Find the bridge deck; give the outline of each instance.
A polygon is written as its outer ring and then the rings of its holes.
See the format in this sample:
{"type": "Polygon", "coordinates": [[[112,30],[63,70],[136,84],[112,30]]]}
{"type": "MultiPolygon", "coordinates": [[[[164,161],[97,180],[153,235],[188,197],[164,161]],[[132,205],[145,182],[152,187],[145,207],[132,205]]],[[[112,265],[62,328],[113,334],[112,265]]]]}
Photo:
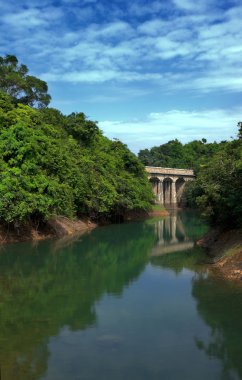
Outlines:
{"type": "Polygon", "coordinates": [[[145,169],[149,174],[155,174],[166,175],[170,175],[187,176],[194,177],[194,171],[191,169],[186,169],[170,168],[158,167],[146,166],[145,169]]]}

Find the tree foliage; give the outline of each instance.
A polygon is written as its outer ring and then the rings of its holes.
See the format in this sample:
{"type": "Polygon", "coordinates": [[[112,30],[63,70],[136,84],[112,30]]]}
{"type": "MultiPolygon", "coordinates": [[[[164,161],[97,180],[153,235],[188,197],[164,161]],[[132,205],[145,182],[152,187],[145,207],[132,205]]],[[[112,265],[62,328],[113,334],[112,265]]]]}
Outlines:
{"type": "Polygon", "coordinates": [[[193,184],[193,194],[191,198],[198,205],[205,215],[209,216],[213,222],[225,226],[234,227],[242,225],[242,140],[236,140],[226,144],[223,150],[216,153],[212,159],[208,162],[206,166],[202,168],[198,175],[197,181],[193,184]]]}
{"type": "Polygon", "coordinates": [[[0,90],[6,93],[12,97],[16,102],[31,106],[31,107],[35,106],[38,108],[47,107],[51,99],[50,95],[48,93],[48,87],[45,81],[39,79],[33,76],[28,75],[28,69],[26,65],[20,64],[18,63],[18,59],[12,55],[7,55],[4,57],[0,57],[0,90]]]}
{"type": "Polygon", "coordinates": [[[206,139],[199,140],[195,140],[183,145],[179,140],[175,139],[168,142],[157,147],[154,147],[149,150],[147,149],[139,151],[139,158],[145,165],[150,166],[158,166],[176,168],[191,168],[198,172],[202,166],[206,164],[208,159],[212,157],[217,152],[222,149],[226,142],[216,143],[207,143],[206,139]]]}
{"type": "Polygon", "coordinates": [[[134,209],[148,209],[153,196],[143,166],[134,154],[130,152],[126,146],[119,141],[111,141],[103,136],[96,123],[87,119],[83,113],[74,113],[65,117],[60,111],[48,108],[38,110],[22,104],[16,104],[14,99],[9,95],[0,92],[0,219],[4,222],[23,223],[31,219],[36,218],[45,220],[54,215],[64,215],[71,217],[84,214],[97,218],[104,215],[110,217],[115,214],[121,214],[134,209]]]}
{"type": "Polygon", "coordinates": [[[203,214],[209,217],[212,222],[225,226],[242,226],[242,123],[238,122],[238,138],[230,142],[224,141],[221,142],[207,143],[206,139],[192,141],[184,145],[176,139],[160,146],[139,151],[139,158],[145,165],[182,168],[193,168],[197,177],[196,181],[186,183],[183,199],[189,207],[199,207],[203,214]]]}

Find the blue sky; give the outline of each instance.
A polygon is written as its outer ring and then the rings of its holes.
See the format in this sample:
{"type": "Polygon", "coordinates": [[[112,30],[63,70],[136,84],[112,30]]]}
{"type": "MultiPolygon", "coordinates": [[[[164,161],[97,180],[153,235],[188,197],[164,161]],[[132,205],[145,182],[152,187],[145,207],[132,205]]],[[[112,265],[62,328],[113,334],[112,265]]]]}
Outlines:
{"type": "Polygon", "coordinates": [[[237,0],[154,0],[149,1],[139,0],[64,0],[60,1],[40,0],[0,0],[0,55],[15,54],[21,63],[27,64],[31,73],[47,81],[52,99],[51,106],[58,108],[64,113],[83,112],[89,117],[98,121],[100,127],[108,137],[121,139],[135,152],[141,149],[159,145],[175,138],[185,142],[204,137],[209,141],[229,139],[237,134],[237,122],[242,119],[242,2],[237,0]]]}

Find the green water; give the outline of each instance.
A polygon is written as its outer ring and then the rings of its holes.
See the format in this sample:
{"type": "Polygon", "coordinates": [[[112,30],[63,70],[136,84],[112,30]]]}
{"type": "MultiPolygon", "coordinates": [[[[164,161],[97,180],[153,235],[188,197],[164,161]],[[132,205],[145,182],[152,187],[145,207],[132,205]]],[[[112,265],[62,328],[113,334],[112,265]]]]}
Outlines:
{"type": "Polygon", "coordinates": [[[204,260],[204,253],[193,244],[208,228],[195,214],[185,212],[165,218],[99,228],[82,236],[69,239],[44,241],[35,245],[27,244],[18,244],[1,247],[0,256],[0,356],[1,380],[90,380],[128,380],[225,379],[242,379],[242,287],[221,280],[208,273],[204,260]]]}

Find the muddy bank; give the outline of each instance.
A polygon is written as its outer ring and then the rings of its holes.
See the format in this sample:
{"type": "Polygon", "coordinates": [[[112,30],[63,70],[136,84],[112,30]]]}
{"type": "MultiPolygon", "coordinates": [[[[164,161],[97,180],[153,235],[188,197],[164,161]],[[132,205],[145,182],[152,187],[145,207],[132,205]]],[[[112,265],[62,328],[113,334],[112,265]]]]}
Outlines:
{"type": "Polygon", "coordinates": [[[198,244],[205,248],[210,258],[211,264],[209,264],[210,269],[220,275],[228,279],[238,280],[242,281],[242,230],[240,229],[233,230],[227,231],[221,231],[218,229],[214,229],[204,236],[204,238],[199,241],[198,244]]]}
{"type": "Polygon", "coordinates": [[[88,220],[79,220],[73,221],[65,217],[58,216],[60,217],[53,218],[46,222],[45,223],[41,222],[39,224],[35,223],[27,223],[24,225],[0,225],[0,244],[13,243],[28,241],[37,241],[55,237],[62,238],[60,237],[70,236],[94,228],[98,225],[88,220]]]}
{"type": "Polygon", "coordinates": [[[124,216],[124,221],[129,221],[141,219],[144,219],[152,217],[164,217],[169,215],[169,213],[166,209],[163,209],[159,210],[153,210],[146,212],[148,211],[132,211],[128,213],[124,216]]]}
{"type": "Polygon", "coordinates": [[[164,217],[169,215],[169,212],[168,211],[164,209],[165,210],[157,211],[150,211],[148,214],[149,217],[160,217],[158,216],[164,217]]]}
{"type": "Polygon", "coordinates": [[[161,210],[159,211],[152,211],[148,212],[142,211],[133,211],[121,216],[117,216],[111,220],[106,218],[100,219],[97,223],[93,222],[86,218],[79,219],[74,221],[62,216],[53,218],[46,222],[32,223],[27,223],[24,225],[0,225],[0,244],[13,243],[28,241],[37,241],[55,237],[60,238],[66,237],[85,232],[99,226],[115,223],[120,223],[129,221],[161,216],[162,217],[170,214],[165,210],[161,210]]]}
{"type": "Polygon", "coordinates": [[[72,235],[81,231],[87,230],[88,229],[92,229],[98,226],[97,225],[97,224],[90,221],[91,220],[85,219],[73,221],[65,217],[60,217],[53,219],[49,219],[48,224],[54,232],[56,237],[62,237],[68,235],[72,235]]]}

